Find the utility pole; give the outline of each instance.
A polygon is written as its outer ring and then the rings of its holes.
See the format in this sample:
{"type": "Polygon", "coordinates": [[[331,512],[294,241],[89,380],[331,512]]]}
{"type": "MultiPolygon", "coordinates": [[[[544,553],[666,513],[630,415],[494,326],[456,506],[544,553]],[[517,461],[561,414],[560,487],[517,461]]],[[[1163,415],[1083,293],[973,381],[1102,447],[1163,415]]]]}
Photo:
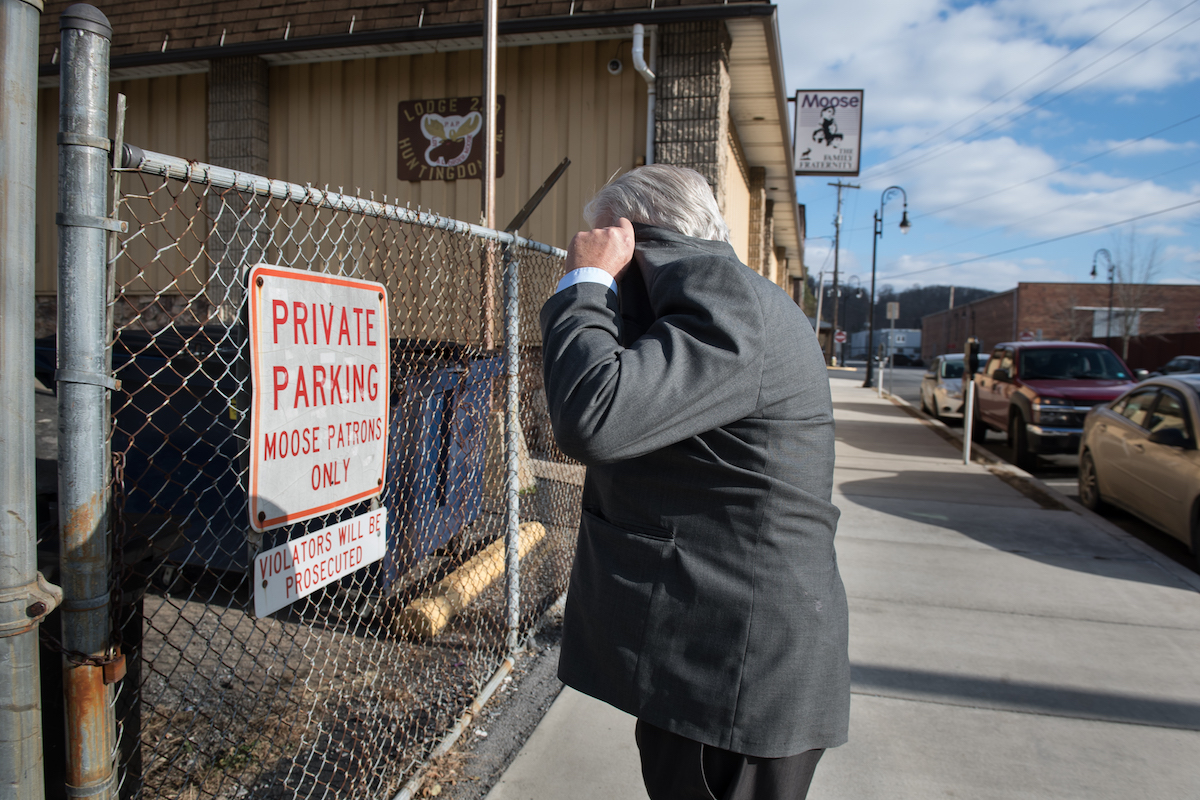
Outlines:
{"type": "MultiPolygon", "coordinates": [[[[840,237],[840,228],[842,220],[842,189],[859,189],[860,185],[839,182],[827,184],[837,188],[837,209],[835,217],[835,237],[833,283],[833,308],[831,330],[827,343],[828,348],[827,363],[836,366],[834,354],[834,337],[838,330],[839,321],[838,317],[839,265],[840,237]]],[[[818,332],[820,321],[818,318],[818,332]]]]}

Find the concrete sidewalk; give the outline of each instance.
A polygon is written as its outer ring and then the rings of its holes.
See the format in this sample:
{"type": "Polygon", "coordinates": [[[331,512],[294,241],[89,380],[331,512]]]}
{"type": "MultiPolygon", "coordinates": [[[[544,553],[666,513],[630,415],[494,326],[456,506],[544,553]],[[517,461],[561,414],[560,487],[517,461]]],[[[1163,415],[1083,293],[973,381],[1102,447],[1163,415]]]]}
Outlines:
{"type": "MultiPolygon", "coordinates": [[[[850,599],[853,690],[850,743],[825,754],[808,797],[816,800],[967,798],[1200,798],[1200,597],[1194,577],[1147,549],[1131,546],[1098,519],[1035,492],[1020,492],[980,465],[963,465],[957,451],[927,425],[853,381],[832,377],[838,443],[834,502],[843,510],[837,538],[839,561],[850,599]]],[[[562,798],[644,798],[630,717],[566,688],[488,797],[492,800],[558,800],[562,798]]]]}

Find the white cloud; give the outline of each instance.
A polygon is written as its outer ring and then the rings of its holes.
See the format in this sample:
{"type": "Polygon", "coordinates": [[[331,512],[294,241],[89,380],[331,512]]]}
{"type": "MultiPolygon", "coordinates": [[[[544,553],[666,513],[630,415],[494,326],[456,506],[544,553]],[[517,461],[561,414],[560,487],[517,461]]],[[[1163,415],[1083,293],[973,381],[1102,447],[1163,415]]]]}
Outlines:
{"type": "Polygon", "coordinates": [[[1013,110],[1042,90],[1050,92],[1041,100],[1100,75],[1073,94],[1086,98],[1101,93],[1159,90],[1200,77],[1200,23],[1194,24],[1121,65],[1125,58],[1197,18],[1190,8],[1113,53],[1109,52],[1178,9],[1178,3],[1152,2],[1075,53],[1069,51],[1130,11],[1124,0],[1007,0],[963,7],[943,0],[845,0],[826,4],[788,2],[780,4],[781,33],[790,56],[786,64],[789,85],[798,88],[861,86],[866,90],[864,111],[870,145],[902,149],[992,104],[978,115],[955,128],[955,134],[966,133],[1001,113],[1013,110]],[[877,140],[882,128],[893,137],[889,143],[877,140]],[[1008,97],[996,99],[1032,78],[1008,97]]]}
{"type": "Polygon", "coordinates": [[[1113,155],[1125,157],[1144,155],[1151,155],[1196,149],[1199,145],[1194,141],[1176,142],[1152,137],[1147,139],[1137,140],[1112,140],[1090,143],[1091,148],[1098,152],[1114,150],[1113,155]]]}
{"type": "MultiPolygon", "coordinates": [[[[1041,149],[1006,137],[970,143],[898,176],[892,175],[887,180],[902,179],[908,192],[910,212],[915,226],[923,216],[934,212],[938,218],[964,228],[1007,228],[1006,232],[1044,239],[1092,228],[1197,200],[1198,196],[1152,182],[1141,182],[1077,168],[1042,178],[1062,165],[1041,149]]],[[[1200,204],[1155,218],[1158,224],[1200,217],[1200,204]]],[[[863,181],[872,190],[884,188],[884,181],[863,181]]]]}

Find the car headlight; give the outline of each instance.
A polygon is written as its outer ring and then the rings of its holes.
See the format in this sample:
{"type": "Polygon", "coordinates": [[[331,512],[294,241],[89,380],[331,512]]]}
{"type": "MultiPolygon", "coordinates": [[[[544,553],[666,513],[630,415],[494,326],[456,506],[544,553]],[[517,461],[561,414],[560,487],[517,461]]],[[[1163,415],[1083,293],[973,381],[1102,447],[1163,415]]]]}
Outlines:
{"type": "Polygon", "coordinates": [[[1032,401],[1032,423],[1049,426],[1071,426],[1074,422],[1074,416],[1072,403],[1066,399],[1051,397],[1034,397],[1032,401]]]}

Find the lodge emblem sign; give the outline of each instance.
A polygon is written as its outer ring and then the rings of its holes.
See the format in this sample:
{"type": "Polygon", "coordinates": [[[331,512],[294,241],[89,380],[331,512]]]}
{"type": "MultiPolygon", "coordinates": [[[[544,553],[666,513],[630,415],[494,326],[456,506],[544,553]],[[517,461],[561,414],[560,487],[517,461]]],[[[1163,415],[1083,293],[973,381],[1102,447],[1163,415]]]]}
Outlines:
{"type": "MultiPolygon", "coordinates": [[[[483,150],[481,136],[483,132],[482,98],[477,96],[399,102],[398,179],[410,181],[477,179],[482,177],[483,150]]],[[[504,96],[497,96],[497,142],[496,175],[501,177],[504,167],[504,96]]]]}

